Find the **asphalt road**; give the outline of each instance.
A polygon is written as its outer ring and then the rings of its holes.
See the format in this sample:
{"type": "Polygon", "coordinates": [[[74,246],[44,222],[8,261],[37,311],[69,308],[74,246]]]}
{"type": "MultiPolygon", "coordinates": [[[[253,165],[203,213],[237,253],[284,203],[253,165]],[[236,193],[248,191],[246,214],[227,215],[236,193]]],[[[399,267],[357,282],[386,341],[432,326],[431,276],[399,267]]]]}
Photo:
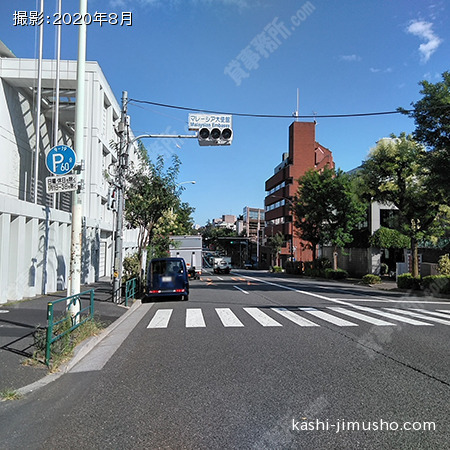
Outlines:
{"type": "Polygon", "coordinates": [[[206,275],[199,281],[191,282],[190,302],[172,301],[142,304],[134,318],[127,321],[70,373],[17,401],[0,403],[0,448],[47,448],[228,449],[447,449],[450,438],[450,352],[448,344],[450,333],[450,303],[444,300],[415,298],[337,283],[274,278],[256,272],[245,271],[228,275],[206,275]]]}

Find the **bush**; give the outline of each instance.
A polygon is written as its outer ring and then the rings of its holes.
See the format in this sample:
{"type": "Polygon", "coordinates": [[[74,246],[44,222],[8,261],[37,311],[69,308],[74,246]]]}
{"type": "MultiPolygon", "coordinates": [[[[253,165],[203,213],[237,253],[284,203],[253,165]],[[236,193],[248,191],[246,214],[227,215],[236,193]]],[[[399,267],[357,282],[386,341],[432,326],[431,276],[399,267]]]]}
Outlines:
{"type": "Polygon", "coordinates": [[[128,280],[139,276],[140,259],[137,253],[136,253],[131,256],[125,257],[123,261],[123,281],[127,281],[128,280]]]}
{"type": "Polygon", "coordinates": [[[397,285],[399,289],[407,289],[420,290],[420,281],[421,281],[420,277],[418,278],[414,278],[411,273],[404,273],[406,274],[399,275],[397,279],[397,285]]]}
{"type": "Polygon", "coordinates": [[[430,276],[427,276],[422,279],[422,285],[425,290],[431,291],[431,293],[450,294],[450,276],[444,275],[434,275],[430,276]]]}
{"type": "Polygon", "coordinates": [[[304,262],[304,275],[312,277],[325,277],[325,269],[332,267],[331,261],[326,258],[318,258],[311,262],[304,262]]]}
{"type": "Polygon", "coordinates": [[[450,254],[445,254],[440,257],[438,261],[438,271],[440,275],[443,275],[450,276],[450,254]]]}
{"type": "Polygon", "coordinates": [[[282,272],[282,267],[278,266],[273,266],[272,268],[272,272],[278,273],[282,272]]]}
{"type": "Polygon", "coordinates": [[[328,279],[333,279],[337,280],[340,279],[344,279],[348,277],[348,272],[342,269],[337,269],[335,270],[330,268],[326,268],[325,271],[325,277],[328,279]]]}
{"type": "Polygon", "coordinates": [[[302,273],[302,262],[300,261],[288,261],[287,263],[286,261],[285,269],[287,274],[292,274],[301,275],[302,273]]]}
{"type": "Polygon", "coordinates": [[[383,275],[387,275],[389,272],[389,268],[387,264],[385,263],[381,263],[380,266],[380,274],[383,275]]]}
{"type": "Polygon", "coordinates": [[[363,284],[371,285],[381,283],[381,279],[378,275],[370,274],[366,274],[362,279],[363,284]]]}

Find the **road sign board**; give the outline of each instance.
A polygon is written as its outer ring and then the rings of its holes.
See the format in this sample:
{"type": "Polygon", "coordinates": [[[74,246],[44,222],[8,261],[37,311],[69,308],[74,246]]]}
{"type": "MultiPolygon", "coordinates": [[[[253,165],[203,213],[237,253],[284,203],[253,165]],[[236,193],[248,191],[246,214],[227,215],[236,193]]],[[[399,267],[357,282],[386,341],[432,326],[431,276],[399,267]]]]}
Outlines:
{"type": "Polygon", "coordinates": [[[189,130],[199,130],[202,128],[217,128],[221,129],[226,128],[232,128],[232,115],[208,114],[202,114],[190,113],[188,121],[189,125],[189,130]]]}
{"type": "Polygon", "coordinates": [[[64,175],[70,172],[74,168],[76,161],[76,155],[73,149],[65,145],[59,145],[52,148],[48,153],[46,157],[46,165],[49,171],[55,175],[64,175]]]}
{"type": "Polygon", "coordinates": [[[74,191],[77,189],[77,175],[63,175],[61,176],[47,177],[46,182],[47,192],[48,194],[61,192],[74,191]]]}

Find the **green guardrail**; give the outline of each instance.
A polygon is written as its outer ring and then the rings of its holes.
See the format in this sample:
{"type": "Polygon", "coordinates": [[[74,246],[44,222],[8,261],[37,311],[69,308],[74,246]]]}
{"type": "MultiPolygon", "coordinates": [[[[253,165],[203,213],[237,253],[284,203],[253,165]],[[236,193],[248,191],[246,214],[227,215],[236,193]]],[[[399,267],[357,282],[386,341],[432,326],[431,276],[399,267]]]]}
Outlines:
{"type": "Polygon", "coordinates": [[[46,341],[45,362],[48,367],[51,357],[51,345],[55,342],[74,330],[88,320],[94,319],[94,288],[80,293],[53,301],[48,303],[47,310],[47,330],[46,341]],[[55,306],[63,302],[66,302],[63,315],[62,313],[59,319],[55,319],[55,306]],[[87,307],[82,308],[81,300],[81,296],[89,294],[89,303],[87,307]],[[79,306],[79,310],[73,317],[70,312],[71,307],[77,306],[77,302],[79,306]]]}
{"type": "Polygon", "coordinates": [[[125,288],[125,305],[127,308],[128,304],[128,300],[132,299],[134,300],[136,296],[137,293],[138,295],[138,281],[139,281],[137,277],[131,279],[126,281],[125,288]]]}

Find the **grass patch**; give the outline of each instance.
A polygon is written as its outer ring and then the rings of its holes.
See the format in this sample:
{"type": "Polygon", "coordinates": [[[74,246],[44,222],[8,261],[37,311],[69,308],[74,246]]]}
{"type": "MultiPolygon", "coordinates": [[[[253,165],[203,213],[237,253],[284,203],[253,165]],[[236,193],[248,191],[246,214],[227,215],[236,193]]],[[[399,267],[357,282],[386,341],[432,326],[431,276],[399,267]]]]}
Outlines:
{"type": "MultiPolygon", "coordinates": [[[[105,328],[105,324],[95,319],[85,322],[71,332],[67,333],[51,345],[51,359],[49,367],[51,373],[55,371],[73,356],[74,350],[79,344],[89,338],[97,335],[105,328]]],[[[34,345],[36,350],[29,364],[33,364],[37,361],[41,363],[45,361],[46,339],[46,327],[36,330],[34,338],[34,345]]],[[[71,327],[70,319],[57,325],[54,329],[54,336],[61,335],[71,327]]]]}
{"type": "Polygon", "coordinates": [[[22,398],[22,394],[13,389],[6,389],[2,391],[0,391],[0,397],[2,401],[8,401],[17,400],[21,398],[22,398]]]}

